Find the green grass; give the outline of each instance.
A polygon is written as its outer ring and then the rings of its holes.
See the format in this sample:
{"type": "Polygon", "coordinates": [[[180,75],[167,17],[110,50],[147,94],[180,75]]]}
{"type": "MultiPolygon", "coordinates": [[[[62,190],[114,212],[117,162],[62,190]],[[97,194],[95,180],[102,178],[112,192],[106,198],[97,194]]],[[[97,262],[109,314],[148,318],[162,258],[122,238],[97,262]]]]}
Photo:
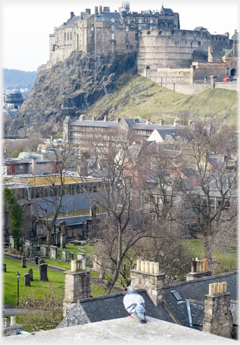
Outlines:
{"type": "Polygon", "coordinates": [[[21,262],[16,261],[8,259],[3,259],[6,264],[7,273],[3,273],[2,279],[3,285],[2,283],[3,291],[3,304],[7,304],[15,306],[17,301],[17,281],[16,274],[17,270],[20,274],[19,283],[19,292],[20,296],[22,295],[26,295],[35,289],[37,295],[40,299],[42,296],[42,287],[46,287],[50,284],[54,282],[56,285],[56,289],[64,289],[64,284],[65,276],[64,274],[48,270],[48,277],[49,281],[47,282],[39,281],[40,276],[39,272],[38,267],[31,265],[27,264],[27,268],[21,268],[21,262]],[[31,282],[31,287],[24,287],[24,274],[27,274],[30,267],[33,271],[33,277],[34,281],[31,282]]]}
{"type": "MultiPolygon", "coordinates": [[[[228,251],[224,251],[220,249],[222,248],[217,248],[213,251],[212,256],[212,258],[218,263],[217,267],[213,269],[213,274],[218,274],[226,272],[236,271],[238,268],[238,257],[237,252],[234,248],[228,251]]],[[[204,248],[202,239],[191,239],[189,240],[185,240],[181,241],[181,242],[185,249],[186,254],[188,254],[192,257],[197,257],[202,260],[205,256],[204,248]]]]}
{"type": "Polygon", "coordinates": [[[158,85],[145,77],[135,75],[128,78],[125,76],[123,85],[120,85],[116,91],[108,95],[105,99],[97,102],[90,108],[87,116],[89,117],[93,115],[97,116],[101,116],[107,111],[110,120],[116,117],[135,117],[140,116],[144,120],[149,117],[152,122],[159,123],[161,118],[171,124],[177,115],[182,120],[197,117],[205,117],[218,118],[222,120],[224,124],[232,125],[233,124],[237,125],[238,117],[238,92],[224,89],[208,89],[196,95],[186,95],[174,92],[158,85]]]}

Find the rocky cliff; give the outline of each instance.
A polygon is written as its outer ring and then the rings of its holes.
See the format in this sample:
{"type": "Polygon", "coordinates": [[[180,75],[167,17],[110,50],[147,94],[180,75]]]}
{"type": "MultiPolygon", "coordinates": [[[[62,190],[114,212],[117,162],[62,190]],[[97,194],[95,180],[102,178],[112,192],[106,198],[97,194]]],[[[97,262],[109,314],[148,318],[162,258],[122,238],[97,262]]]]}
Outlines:
{"type": "Polygon", "coordinates": [[[61,132],[62,128],[62,122],[67,115],[72,118],[77,117],[88,112],[89,107],[99,100],[101,100],[114,90],[118,89],[119,79],[124,75],[128,78],[136,73],[136,57],[135,53],[122,56],[118,55],[108,58],[101,58],[98,56],[81,52],[73,52],[69,58],[47,70],[39,73],[34,86],[30,91],[27,98],[14,118],[11,124],[10,131],[12,135],[25,136],[37,131],[44,137],[61,132]]]}

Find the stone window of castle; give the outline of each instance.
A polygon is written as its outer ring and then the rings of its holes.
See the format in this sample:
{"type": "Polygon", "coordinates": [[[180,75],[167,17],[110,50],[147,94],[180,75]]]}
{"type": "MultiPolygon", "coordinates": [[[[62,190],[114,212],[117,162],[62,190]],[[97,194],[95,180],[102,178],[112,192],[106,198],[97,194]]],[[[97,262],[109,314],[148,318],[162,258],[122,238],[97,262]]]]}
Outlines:
{"type": "Polygon", "coordinates": [[[152,24],[153,23],[153,19],[150,19],[150,24],[152,24]]]}
{"type": "Polygon", "coordinates": [[[141,26],[138,26],[138,27],[139,32],[142,28],[141,26]]]}
{"type": "Polygon", "coordinates": [[[67,40],[69,40],[69,31],[67,34],[67,40]]]}
{"type": "Polygon", "coordinates": [[[64,39],[66,42],[66,33],[64,33],[64,39]]]}
{"type": "Polygon", "coordinates": [[[140,17],[138,20],[138,23],[142,23],[142,19],[140,17]]]}
{"type": "Polygon", "coordinates": [[[129,26],[126,26],[126,31],[129,31],[129,26]]]}
{"type": "Polygon", "coordinates": [[[70,40],[72,40],[72,32],[70,32],[70,40]]]}
{"type": "Polygon", "coordinates": [[[115,38],[115,36],[113,32],[111,35],[111,39],[114,40],[115,38]]]}
{"type": "Polygon", "coordinates": [[[199,46],[201,46],[201,42],[199,40],[198,45],[199,46]]]}
{"type": "Polygon", "coordinates": [[[115,30],[115,26],[113,25],[111,25],[111,31],[114,31],[115,30]]]}
{"type": "Polygon", "coordinates": [[[94,31],[94,27],[91,27],[91,31],[94,31]]]}
{"type": "Polygon", "coordinates": [[[130,19],[127,19],[127,24],[130,24],[130,19]]]}

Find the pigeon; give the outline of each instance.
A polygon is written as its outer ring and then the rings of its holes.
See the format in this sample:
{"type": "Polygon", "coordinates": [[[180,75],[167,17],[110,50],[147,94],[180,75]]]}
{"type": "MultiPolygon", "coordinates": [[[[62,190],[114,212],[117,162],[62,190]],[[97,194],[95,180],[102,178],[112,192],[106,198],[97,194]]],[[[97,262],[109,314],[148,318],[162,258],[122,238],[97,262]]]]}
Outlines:
{"type": "Polygon", "coordinates": [[[137,319],[142,323],[146,323],[145,310],[145,302],[142,296],[137,293],[133,286],[129,286],[127,294],[124,296],[123,301],[124,306],[128,313],[132,315],[131,316],[137,319]]]}

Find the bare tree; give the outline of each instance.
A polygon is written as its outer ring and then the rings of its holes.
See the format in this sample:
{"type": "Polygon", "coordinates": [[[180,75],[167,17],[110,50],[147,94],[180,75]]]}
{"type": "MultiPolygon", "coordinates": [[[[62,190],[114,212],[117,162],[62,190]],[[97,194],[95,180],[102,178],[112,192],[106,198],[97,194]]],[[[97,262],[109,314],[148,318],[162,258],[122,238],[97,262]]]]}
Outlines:
{"type": "Polygon", "coordinates": [[[211,257],[213,249],[219,236],[222,233],[223,223],[226,230],[226,224],[234,219],[237,214],[237,208],[233,207],[236,201],[237,177],[236,162],[234,162],[237,151],[237,138],[236,133],[233,128],[225,127],[215,130],[213,126],[207,123],[200,122],[182,132],[183,139],[185,142],[185,148],[182,155],[183,159],[181,164],[178,168],[178,173],[176,177],[177,185],[183,196],[182,201],[182,219],[187,220],[186,225],[192,227],[188,222],[189,219],[194,219],[193,224],[203,236],[205,254],[211,265],[211,257]]]}
{"type": "MultiPolygon", "coordinates": [[[[113,266],[113,273],[111,278],[108,282],[105,290],[105,294],[109,294],[118,278],[123,266],[123,262],[132,247],[142,238],[152,236],[150,229],[151,227],[146,225],[148,221],[144,216],[143,212],[141,212],[139,203],[134,202],[138,194],[141,198],[140,181],[144,172],[145,155],[143,146],[140,144],[135,144],[133,136],[119,130],[115,130],[109,138],[109,140],[94,140],[94,136],[89,143],[92,153],[98,157],[98,173],[101,178],[101,183],[98,192],[96,196],[92,196],[86,188],[85,191],[96,205],[100,209],[104,210],[107,214],[107,218],[102,224],[102,229],[99,235],[104,242],[104,253],[110,260],[113,266]]],[[[83,183],[82,188],[85,188],[83,183]]]]}

